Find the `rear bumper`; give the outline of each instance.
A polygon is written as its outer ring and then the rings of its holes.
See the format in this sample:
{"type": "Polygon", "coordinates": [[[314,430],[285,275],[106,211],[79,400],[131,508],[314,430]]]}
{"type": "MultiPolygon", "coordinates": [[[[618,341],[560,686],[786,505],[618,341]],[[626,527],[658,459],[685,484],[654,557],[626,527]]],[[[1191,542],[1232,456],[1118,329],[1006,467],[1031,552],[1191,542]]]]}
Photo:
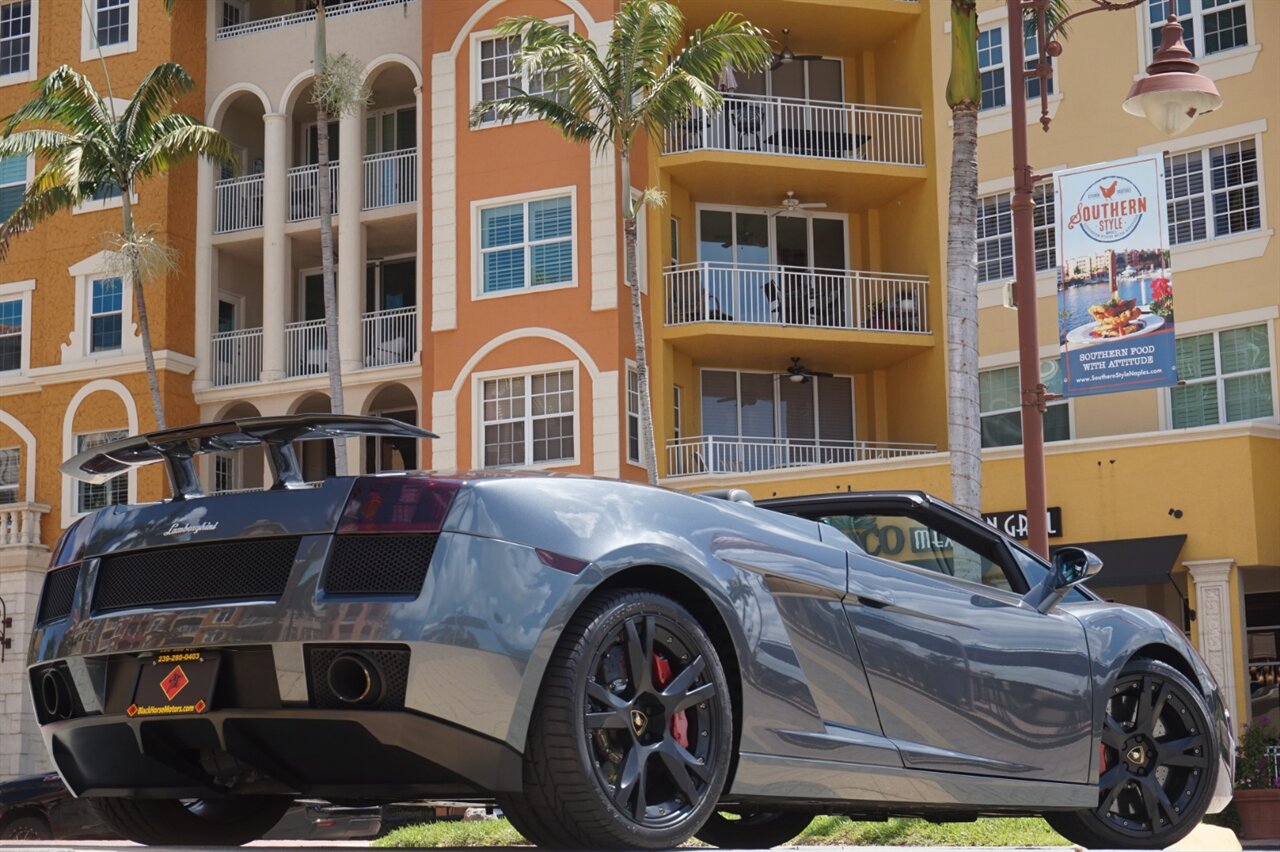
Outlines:
{"type": "Polygon", "coordinates": [[[409,712],[284,709],[276,710],[222,710],[198,716],[135,720],[124,716],[91,716],[44,725],[45,742],[69,788],[78,796],[123,796],[149,798],[197,798],[234,792],[275,793],[343,800],[364,799],[376,801],[439,796],[486,797],[488,793],[519,790],[522,756],[507,745],[445,723],[409,712]]]}

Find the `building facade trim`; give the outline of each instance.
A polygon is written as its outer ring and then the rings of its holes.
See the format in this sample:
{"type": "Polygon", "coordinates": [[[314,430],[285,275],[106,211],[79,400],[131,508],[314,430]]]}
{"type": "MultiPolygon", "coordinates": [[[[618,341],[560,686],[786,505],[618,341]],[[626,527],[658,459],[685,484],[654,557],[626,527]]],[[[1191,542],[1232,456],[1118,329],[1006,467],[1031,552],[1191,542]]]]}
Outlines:
{"type": "MultiPolygon", "coordinates": [[[[62,428],[62,458],[69,458],[76,453],[74,422],[79,405],[91,394],[101,391],[117,394],[125,407],[128,433],[137,434],[139,430],[138,411],[132,395],[127,387],[115,379],[99,378],[87,383],[79,388],[68,403],[64,414],[62,428]]],[[[75,482],[70,477],[60,476],[61,486],[61,521],[64,528],[70,525],[78,516],[73,510],[75,503],[75,482]]],[[[131,471],[125,474],[128,478],[128,503],[137,503],[137,474],[131,471]]]]}

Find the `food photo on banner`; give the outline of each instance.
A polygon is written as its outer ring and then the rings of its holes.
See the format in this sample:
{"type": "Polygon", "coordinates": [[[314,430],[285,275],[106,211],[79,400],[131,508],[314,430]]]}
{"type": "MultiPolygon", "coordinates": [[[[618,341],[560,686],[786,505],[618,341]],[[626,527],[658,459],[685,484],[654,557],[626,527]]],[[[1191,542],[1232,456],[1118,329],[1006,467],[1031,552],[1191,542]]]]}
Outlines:
{"type": "Polygon", "coordinates": [[[1163,156],[1156,154],[1055,172],[1057,256],[1059,260],[1059,326],[1064,396],[1077,396],[1173,385],[1177,383],[1172,274],[1167,239],[1163,156]]]}

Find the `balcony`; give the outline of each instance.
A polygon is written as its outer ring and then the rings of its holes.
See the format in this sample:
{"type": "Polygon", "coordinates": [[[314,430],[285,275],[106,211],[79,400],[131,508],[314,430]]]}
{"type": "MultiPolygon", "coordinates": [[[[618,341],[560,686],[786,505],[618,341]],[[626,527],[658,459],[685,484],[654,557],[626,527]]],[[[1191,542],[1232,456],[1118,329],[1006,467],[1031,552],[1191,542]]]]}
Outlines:
{"type": "Polygon", "coordinates": [[[788,438],[761,438],[708,435],[669,440],[667,446],[667,477],[676,477],[713,474],[733,474],[899,458],[936,452],[936,446],[931,444],[854,441],[836,441],[788,438]]]}
{"type": "Polygon", "coordinates": [[[416,306],[410,306],[366,313],[362,318],[363,344],[363,365],[367,368],[415,363],[417,354],[418,316],[416,306]]]}
{"type": "MultiPolygon", "coordinates": [[[[295,222],[319,217],[319,193],[318,164],[311,164],[288,169],[288,222],[295,222]]],[[[328,173],[331,197],[330,210],[336,214],[338,207],[339,168],[338,162],[330,162],[328,173]]]]}
{"type": "Polygon", "coordinates": [[[325,318],[289,323],[285,325],[285,373],[289,378],[318,375],[327,373],[327,335],[325,318]]]}
{"type": "Polygon", "coordinates": [[[213,368],[212,385],[220,387],[259,382],[262,369],[262,328],[256,328],[216,333],[212,337],[213,368]]]}
{"type": "Polygon", "coordinates": [[[930,333],[927,299],[927,277],[851,270],[803,269],[771,265],[731,264],[703,261],[668,268],[664,273],[666,295],[665,320],[667,327],[703,323],[719,323],[876,331],[912,334],[930,333]]]}
{"type": "Polygon", "coordinates": [[[12,503],[0,504],[0,548],[35,547],[41,546],[41,518],[50,511],[50,506],[31,502],[12,503]]]}
{"type": "Polygon", "coordinates": [[[363,171],[364,191],[362,207],[366,210],[377,209],[402,204],[414,203],[417,198],[417,152],[413,149],[407,149],[367,155],[363,159],[363,171]]]}
{"type": "Polygon", "coordinates": [[[259,174],[220,180],[215,185],[215,193],[216,199],[214,233],[226,233],[262,227],[263,221],[263,176],[259,174]]]}
{"type": "Polygon", "coordinates": [[[664,154],[711,150],[923,167],[922,112],[918,109],[835,102],[809,101],[773,96],[727,93],[719,115],[696,109],[686,120],[669,125],[664,134],[664,154]]]}
{"type": "MultiPolygon", "coordinates": [[[[219,41],[249,34],[309,23],[315,21],[316,15],[315,10],[306,10],[300,12],[221,26],[216,31],[215,39],[219,41]]],[[[383,7],[407,4],[410,0],[351,0],[351,2],[326,3],[326,20],[383,7]]]]}

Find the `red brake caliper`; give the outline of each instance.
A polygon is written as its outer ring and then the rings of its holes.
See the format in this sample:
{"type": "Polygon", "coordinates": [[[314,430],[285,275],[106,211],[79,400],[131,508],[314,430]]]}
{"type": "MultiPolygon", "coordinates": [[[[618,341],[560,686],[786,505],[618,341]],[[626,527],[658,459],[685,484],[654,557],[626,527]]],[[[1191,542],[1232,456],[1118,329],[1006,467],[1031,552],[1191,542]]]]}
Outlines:
{"type": "MultiPolygon", "coordinates": [[[[684,748],[688,748],[689,744],[688,737],[688,723],[686,711],[682,710],[673,714],[670,724],[672,734],[676,741],[684,748]]],[[[653,654],[654,680],[659,688],[665,687],[672,678],[670,663],[664,658],[655,653],[653,654]]]]}
{"type": "Polygon", "coordinates": [[[1099,743],[1099,775],[1104,774],[1109,768],[1107,761],[1107,753],[1105,744],[1099,743]]]}

